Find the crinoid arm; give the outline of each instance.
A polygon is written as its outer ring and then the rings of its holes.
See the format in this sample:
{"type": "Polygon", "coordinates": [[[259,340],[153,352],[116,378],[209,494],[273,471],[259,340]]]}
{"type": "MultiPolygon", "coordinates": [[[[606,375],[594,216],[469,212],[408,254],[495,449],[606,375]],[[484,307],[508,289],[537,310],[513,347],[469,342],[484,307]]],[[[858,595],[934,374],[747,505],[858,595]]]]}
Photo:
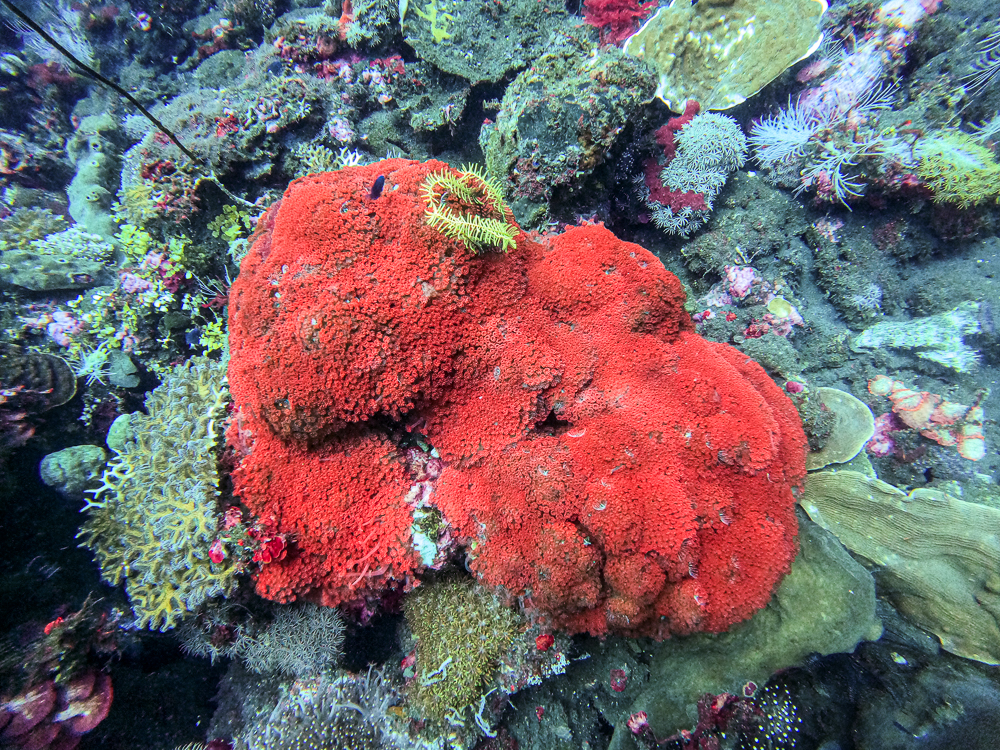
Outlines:
{"type": "Polygon", "coordinates": [[[421,187],[421,196],[426,206],[426,223],[448,237],[462,243],[473,253],[499,248],[504,253],[516,247],[516,236],[519,230],[514,223],[511,209],[503,202],[501,186],[476,166],[466,165],[459,171],[440,170],[429,174],[421,187]]]}

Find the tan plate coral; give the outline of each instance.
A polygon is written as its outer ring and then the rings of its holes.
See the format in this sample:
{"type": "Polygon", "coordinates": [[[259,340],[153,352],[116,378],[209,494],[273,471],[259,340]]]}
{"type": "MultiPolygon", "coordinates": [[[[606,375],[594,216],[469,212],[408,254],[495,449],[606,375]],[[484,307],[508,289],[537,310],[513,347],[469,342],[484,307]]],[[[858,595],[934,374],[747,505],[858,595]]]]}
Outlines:
{"type": "Polygon", "coordinates": [[[874,416],[867,405],[850,394],[835,388],[815,388],[817,395],[824,407],[831,411],[835,418],[832,430],[822,450],[811,452],[806,457],[806,469],[812,471],[834,463],[844,463],[854,458],[864,447],[874,434],[874,416]]]}
{"type": "Polygon", "coordinates": [[[722,110],[738,105],[759,91],[794,63],[807,57],[818,47],[822,39],[818,22],[827,8],[827,0],[698,0],[675,0],[667,7],[661,8],[624,45],[625,52],[647,61],[661,77],[656,95],[675,112],[681,112],[687,99],[699,101],[703,110],[722,110]]]}
{"type": "Polygon", "coordinates": [[[861,473],[843,470],[808,474],[800,503],[813,521],[835,534],[849,550],[879,566],[875,573],[879,594],[890,600],[900,613],[937,636],[946,650],[963,657],[994,665],[1000,662],[1000,510],[958,499],[934,489],[916,489],[908,495],[894,486],[861,473]]]}

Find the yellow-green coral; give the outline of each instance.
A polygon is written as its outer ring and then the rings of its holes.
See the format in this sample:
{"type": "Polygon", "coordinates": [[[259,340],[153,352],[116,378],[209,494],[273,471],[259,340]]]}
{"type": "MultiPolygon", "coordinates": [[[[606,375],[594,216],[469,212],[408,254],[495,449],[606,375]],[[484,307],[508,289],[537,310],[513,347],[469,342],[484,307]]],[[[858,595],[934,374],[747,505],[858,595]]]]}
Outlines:
{"type": "Polygon", "coordinates": [[[470,581],[435,582],[421,587],[405,601],[406,620],[417,640],[415,677],[412,683],[412,703],[424,717],[442,721],[448,716],[471,716],[464,710],[479,701],[487,682],[495,673],[499,660],[521,630],[521,619],[513,610],[501,603],[493,593],[470,581]]]}
{"type": "Polygon", "coordinates": [[[55,215],[47,209],[29,208],[17,208],[10,217],[0,224],[0,251],[15,249],[27,250],[33,241],[42,239],[49,235],[65,230],[68,226],[66,220],[61,216],[55,215]]]}
{"type": "Polygon", "coordinates": [[[153,197],[153,191],[152,184],[146,180],[140,180],[134,184],[121,187],[117,196],[119,200],[112,208],[116,220],[132,222],[139,224],[155,219],[158,215],[153,197]]]}
{"type": "Polygon", "coordinates": [[[414,11],[417,16],[427,21],[430,25],[430,32],[435,42],[439,44],[447,39],[451,39],[453,36],[449,31],[447,24],[455,19],[451,14],[439,11],[436,0],[430,0],[425,4],[423,12],[418,8],[414,11]]]}
{"type": "Polygon", "coordinates": [[[513,214],[503,201],[501,187],[476,166],[464,166],[461,171],[437,171],[428,175],[421,188],[421,195],[426,205],[426,222],[450,238],[460,241],[473,253],[485,248],[498,246],[504,252],[516,247],[517,226],[513,222],[513,214]]]}
{"type": "Polygon", "coordinates": [[[115,238],[119,247],[130,263],[140,265],[153,245],[152,236],[143,229],[135,225],[126,223],[122,225],[115,238]]]}
{"type": "Polygon", "coordinates": [[[820,20],[827,8],[827,0],[741,0],[711,1],[675,0],[659,9],[624,45],[624,52],[646,61],[661,76],[656,94],[674,112],[681,112],[687,99],[699,101],[702,111],[727,109],[737,105],[756,93],[796,62],[812,54],[821,42],[820,20]]]}
{"type": "Polygon", "coordinates": [[[129,417],[129,436],[105,470],[102,484],[84,509],[88,516],[78,535],[82,545],[93,552],[106,582],[117,585],[124,581],[139,627],[164,630],[174,627],[185,615],[198,609],[209,598],[227,595],[235,584],[236,569],[230,556],[219,563],[210,562],[208,552],[218,532],[218,477],[215,452],[219,431],[217,422],[223,415],[228,393],[222,365],[206,358],[195,358],[180,366],[146,398],[147,415],[136,413],[129,417]]]}
{"type": "Polygon", "coordinates": [[[206,353],[211,353],[224,350],[227,343],[228,335],[226,321],[227,319],[217,316],[201,328],[200,344],[205,348],[206,353]]]}
{"type": "Polygon", "coordinates": [[[216,238],[222,239],[227,243],[229,255],[236,264],[240,263],[249,249],[249,238],[254,230],[254,222],[249,213],[230,204],[225,204],[220,214],[208,224],[208,228],[216,238]]]}
{"type": "Polygon", "coordinates": [[[915,154],[918,160],[917,174],[933,193],[936,202],[951,203],[964,207],[980,204],[996,196],[1000,190],[1000,165],[994,159],[992,152],[967,135],[957,130],[948,130],[919,139],[915,147],[915,154]]]}

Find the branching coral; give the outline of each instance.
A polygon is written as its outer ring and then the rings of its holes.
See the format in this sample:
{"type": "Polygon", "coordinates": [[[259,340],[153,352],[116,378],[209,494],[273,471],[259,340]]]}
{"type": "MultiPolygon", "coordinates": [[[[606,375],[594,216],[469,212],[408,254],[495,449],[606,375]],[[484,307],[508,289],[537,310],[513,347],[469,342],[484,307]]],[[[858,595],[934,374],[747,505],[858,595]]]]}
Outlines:
{"type": "Polygon", "coordinates": [[[201,357],[177,367],[166,381],[146,398],[147,415],[130,414],[131,436],[106,469],[102,483],[84,509],[88,516],[78,535],[82,545],[93,552],[106,581],[116,586],[124,581],[139,627],[164,630],[174,627],[185,615],[198,609],[207,599],[227,594],[235,584],[236,568],[230,558],[218,563],[210,562],[208,551],[217,534],[218,473],[216,469],[217,421],[222,415],[228,396],[224,375],[217,363],[201,357]]]}

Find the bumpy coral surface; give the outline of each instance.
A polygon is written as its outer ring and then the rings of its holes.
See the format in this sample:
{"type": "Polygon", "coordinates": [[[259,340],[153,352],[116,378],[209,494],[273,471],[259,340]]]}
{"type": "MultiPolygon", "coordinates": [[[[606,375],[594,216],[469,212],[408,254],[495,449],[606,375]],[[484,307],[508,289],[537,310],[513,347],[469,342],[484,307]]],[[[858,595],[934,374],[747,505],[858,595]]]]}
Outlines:
{"type": "Polygon", "coordinates": [[[498,660],[522,629],[520,618],[494,595],[481,587],[464,582],[446,581],[423,586],[406,600],[406,620],[417,640],[415,674],[410,686],[412,702],[420,708],[423,715],[443,720],[450,711],[460,711],[472,704],[483,694],[483,686],[496,669],[498,660]]]}
{"type": "MultiPolygon", "coordinates": [[[[520,598],[532,614],[568,631],[645,633],[655,635],[723,630],[763,606],[796,552],[792,489],[804,476],[805,439],[794,407],[760,367],[729,346],[707,342],[693,332],[680,283],[653,255],[597,226],[578,227],[541,245],[520,231],[509,253],[474,251],[428,225],[420,188],[427,175],[447,165],[396,160],[298,179],[263,219],[230,296],[230,384],[239,413],[229,437],[242,454],[235,487],[252,510],[295,542],[286,559],[263,566],[256,583],[260,593],[283,602],[307,595],[331,605],[380,596],[388,587],[411,585],[422,568],[410,534],[415,505],[437,507],[481,582],[520,598]],[[406,431],[436,449],[444,466],[431,477],[417,473],[407,458],[406,431]],[[380,198],[370,197],[378,176],[386,177],[380,198]]],[[[452,204],[454,211],[477,212],[481,206],[452,204]]]]}

